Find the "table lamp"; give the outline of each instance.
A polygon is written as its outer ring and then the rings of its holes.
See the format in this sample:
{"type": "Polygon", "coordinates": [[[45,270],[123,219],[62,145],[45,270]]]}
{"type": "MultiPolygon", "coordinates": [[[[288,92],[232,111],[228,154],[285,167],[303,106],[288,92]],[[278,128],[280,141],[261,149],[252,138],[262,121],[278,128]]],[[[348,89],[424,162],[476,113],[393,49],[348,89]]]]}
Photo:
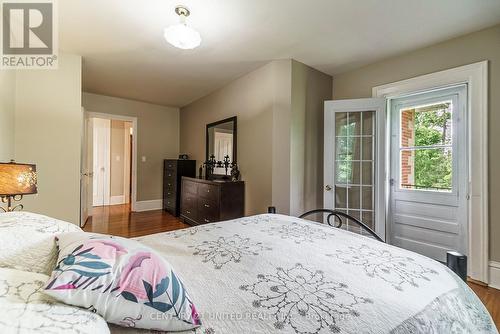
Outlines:
{"type": "Polygon", "coordinates": [[[13,207],[13,202],[17,202],[21,201],[24,195],[33,194],[37,194],[37,180],[36,165],[17,163],[13,160],[9,163],[0,163],[0,199],[2,203],[7,203],[7,208],[0,207],[0,211],[9,212],[23,209],[23,204],[18,204],[13,207]]]}

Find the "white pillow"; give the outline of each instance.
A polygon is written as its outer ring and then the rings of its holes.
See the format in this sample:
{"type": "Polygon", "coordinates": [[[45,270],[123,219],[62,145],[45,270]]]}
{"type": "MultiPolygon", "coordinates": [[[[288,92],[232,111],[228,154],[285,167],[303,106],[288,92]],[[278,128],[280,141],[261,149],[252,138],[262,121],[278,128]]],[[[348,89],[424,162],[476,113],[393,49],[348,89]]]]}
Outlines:
{"type": "Polygon", "coordinates": [[[57,248],[55,242],[55,235],[65,232],[82,231],[79,227],[70,223],[44,216],[27,212],[0,213],[0,267],[16,269],[26,271],[49,274],[55,265],[57,258],[57,248]]]}
{"type": "Polygon", "coordinates": [[[42,293],[44,284],[49,277],[45,275],[4,268],[0,268],[0,333],[53,333],[76,334],[84,333],[95,334],[109,334],[109,329],[105,321],[98,315],[89,311],[58,303],[50,297],[42,293]]]}

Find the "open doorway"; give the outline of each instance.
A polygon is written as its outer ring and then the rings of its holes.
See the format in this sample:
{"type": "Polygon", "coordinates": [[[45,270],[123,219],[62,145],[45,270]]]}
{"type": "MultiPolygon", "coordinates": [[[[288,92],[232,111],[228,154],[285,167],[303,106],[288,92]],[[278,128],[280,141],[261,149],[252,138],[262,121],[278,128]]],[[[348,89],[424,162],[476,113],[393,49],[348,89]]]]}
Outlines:
{"type": "Polygon", "coordinates": [[[92,118],[93,125],[94,129],[93,134],[93,169],[94,173],[93,184],[93,199],[92,203],[93,207],[130,204],[131,200],[131,172],[133,129],[132,123],[127,121],[112,119],[92,118]]]}
{"type": "Polygon", "coordinates": [[[134,210],[136,198],[136,144],[137,122],[136,118],[114,115],[85,112],[85,125],[82,152],[82,214],[81,225],[85,224],[89,218],[96,214],[100,215],[111,210],[119,210],[125,214],[129,213],[134,210]]]}

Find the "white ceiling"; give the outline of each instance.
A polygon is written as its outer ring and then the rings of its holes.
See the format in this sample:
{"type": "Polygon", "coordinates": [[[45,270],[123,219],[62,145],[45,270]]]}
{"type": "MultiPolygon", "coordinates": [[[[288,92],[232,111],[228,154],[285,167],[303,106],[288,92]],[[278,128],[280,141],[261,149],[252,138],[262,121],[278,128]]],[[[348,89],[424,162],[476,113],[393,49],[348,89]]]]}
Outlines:
{"type": "Polygon", "coordinates": [[[83,55],[83,85],[85,91],[173,106],[182,106],[207,94],[273,59],[292,58],[332,75],[397,54],[429,45],[490,26],[500,22],[500,0],[251,0],[59,0],[60,51],[83,55]],[[192,11],[189,23],[201,33],[203,41],[198,49],[187,51],[177,49],[167,44],[163,37],[163,28],[178,21],[173,9],[179,4],[185,5],[192,11]]]}

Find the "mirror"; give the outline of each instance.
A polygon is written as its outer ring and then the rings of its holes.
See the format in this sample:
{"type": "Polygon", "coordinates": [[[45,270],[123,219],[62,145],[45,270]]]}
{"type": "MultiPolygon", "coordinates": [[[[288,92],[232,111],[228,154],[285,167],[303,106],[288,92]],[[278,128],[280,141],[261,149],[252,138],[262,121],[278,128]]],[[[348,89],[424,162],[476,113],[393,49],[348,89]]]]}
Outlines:
{"type": "MultiPolygon", "coordinates": [[[[212,155],[215,156],[215,160],[223,162],[225,157],[229,155],[229,162],[237,162],[237,116],[233,117],[216,122],[207,124],[206,131],[206,161],[208,161],[212,155]]],[[[223,167],[216,167],[214,169],[213,175],[226,175],[226,169],[223,167]]]]}

